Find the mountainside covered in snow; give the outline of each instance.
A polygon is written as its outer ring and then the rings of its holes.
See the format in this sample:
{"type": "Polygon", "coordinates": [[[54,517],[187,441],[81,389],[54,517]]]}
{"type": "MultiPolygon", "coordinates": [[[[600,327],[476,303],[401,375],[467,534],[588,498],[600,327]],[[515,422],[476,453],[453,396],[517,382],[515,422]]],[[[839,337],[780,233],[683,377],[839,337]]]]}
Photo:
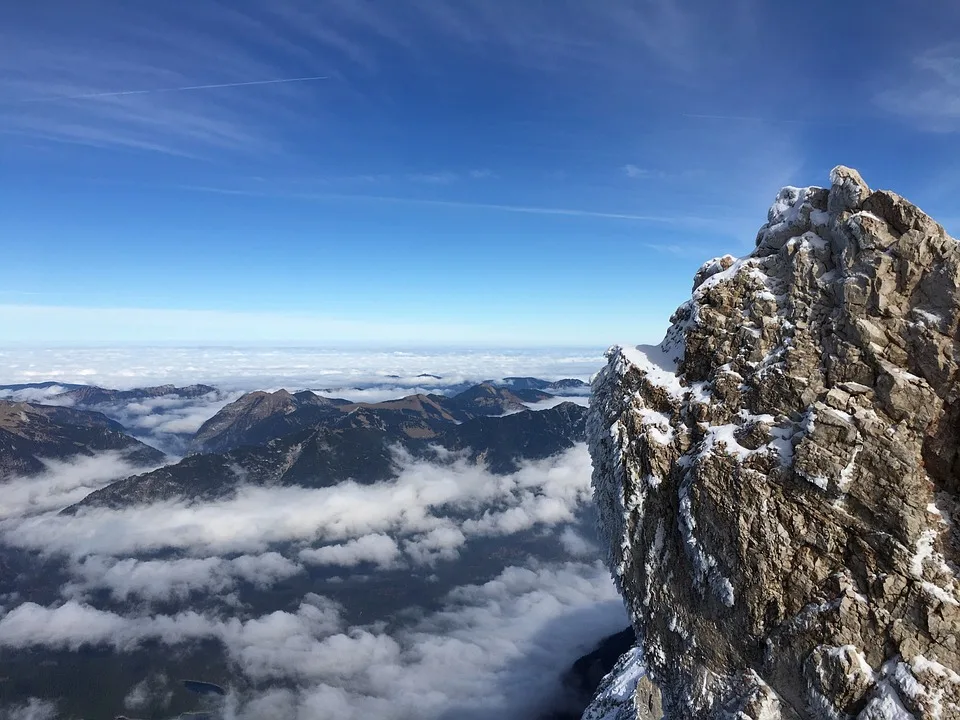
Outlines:
{"type": "Polygon", "coordinates": [[[960,309],[960,247],[934,220],[893,192],[871,191],[855,171],[840,166],[831,173],[831,188],[784,188],[778,195],[750,257],[711,260],[696,274],[692,299],[677,310],[661,345],[611,349],[607,367],[596,377],[588,431],[594,463],[594,489],[610,566],[644,648],[627,654],[605,681],[585,718],[655,718],[663,711],[671,720],[715,718],[937,719],[960,718],[960,592],[957,585],[958,533],[951,521],[960,493],[960,386],[957,382],[960,309]]]}

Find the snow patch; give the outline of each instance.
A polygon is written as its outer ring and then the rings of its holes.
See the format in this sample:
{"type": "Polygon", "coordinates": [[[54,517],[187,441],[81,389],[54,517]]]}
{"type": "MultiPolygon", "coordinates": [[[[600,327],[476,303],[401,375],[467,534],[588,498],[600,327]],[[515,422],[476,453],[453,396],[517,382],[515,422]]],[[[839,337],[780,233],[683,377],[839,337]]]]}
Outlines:
{"type": "Polygon", "coordinates": [[[646,672],[646,668],[642,651],[639,647],[634,647],[622,656],[610,673],[604,677],[593,700],[582,716],[582,720],[636,720],[638,712],[634,701],[637,685],[646,672]]]}
{"type": "Polygon", "coordinates": [[[925,530],[921,534],[916,543],[916,550],[910,561],[910,572],[916,577],[920,578],[923,574],[923,562],[933,555],[933,543],[937,536],[936,531],[930,530],[925,530]]]}
{"type": "Polygon", "coordinates": [[[675,434],[669,418],[666,414],[644,407],[634,410],[642,417],[642,424],[647,432],[649,437],[659,444],[664,445],[668,445],[673,442],[675,434]]]}
{"type": "Polygon", "coordinates": [[[925,581],[921,584],[925,592],[939,600],[940,602],[956,606],[960,606],[960,602],[948,591],[930,582],[925,581]]]}
{"type": "Polygon", "coordinates": [[[677,373],[678,365],[675,359],[658,345],[641,345],[634,347],[623,347],[619,349],[622,356],[632,365],[643,372],[648,382],[666,391],[670,396],[682,403],[687,390],[681,383],[677,373]]]}

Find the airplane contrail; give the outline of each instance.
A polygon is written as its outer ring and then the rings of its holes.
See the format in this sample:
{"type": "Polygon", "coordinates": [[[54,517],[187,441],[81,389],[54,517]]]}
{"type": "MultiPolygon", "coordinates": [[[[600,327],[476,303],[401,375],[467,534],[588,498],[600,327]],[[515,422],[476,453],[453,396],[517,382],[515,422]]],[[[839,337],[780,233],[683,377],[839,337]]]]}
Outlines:
{"type": "Polygon", "coordinates": [[[307,82],[330,79],[328,75],[304,77],[276,79],[188,86],[165,88],[143,89],[79,94],[75,95],[65,95],[43,98],[25,99],[20,102],[49,102],[63,100],[92,99],[144,94],[179,92],[200,90],[276,84],[300,82],[307,82]]]}
{"type": "Polygon", "coordinates": [[[598,218],[672,224],[677,223],[708,223],[717,222],[717,218],[702,217],[690,215],[669,216],[597,211],[566,208],[529,206],[403,197],[376,195],[333,193],[310,193],[280,194],[250,190],[222,188],[207,186],[179,185],[179,189],[220,194],[256,197],[286,197],[303,200],[336,200],[378,202],[497,211],[526,214],[598,218]]]}
{"type": "Polygon", "coordinates": [[[755,123],[785,124],[808,125],[819,125],[840,127],[849,125],[849,123],[834,122],[827,120],[813,120],[750,116],[707,114],[681,113],[682,117],[694,119],[733,121],[755,123]]]}

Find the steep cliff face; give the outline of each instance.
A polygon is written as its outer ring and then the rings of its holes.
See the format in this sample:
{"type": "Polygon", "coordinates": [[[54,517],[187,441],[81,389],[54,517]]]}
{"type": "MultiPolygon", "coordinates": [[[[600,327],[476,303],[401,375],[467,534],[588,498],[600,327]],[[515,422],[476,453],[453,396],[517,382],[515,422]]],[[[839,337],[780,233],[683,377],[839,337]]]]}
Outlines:
{"type": "Polygon", "coordinates": [[[960,494],[960,335],[960,246],[932,219],[893,192],[871,191],[855,171],[840,166],[831,173],[831,188],[785,188],[779,193],[749,257],[712,259],[696,273],[692,299],[677,310],[661,345],[610,349],[608,366],[596,378],[588,430],[594,463],[594,488],[611,569],[640,636],[643,652],[625,656],[585,718],[657,717],[661,706],[669,719],[707,718],[960,719],[960,612],[957,573],[960,539],[952,521],[960,494]]]}

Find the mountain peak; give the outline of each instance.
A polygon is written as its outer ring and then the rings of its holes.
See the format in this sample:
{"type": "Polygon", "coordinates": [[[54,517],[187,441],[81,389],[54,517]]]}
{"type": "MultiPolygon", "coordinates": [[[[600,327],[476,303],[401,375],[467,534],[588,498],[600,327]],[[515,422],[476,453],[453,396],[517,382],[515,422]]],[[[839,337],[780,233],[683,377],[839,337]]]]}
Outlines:
{"type": "MultiPolygon", "coordinates": [[[[618,668],[621,680],[640,677],[636,664],[644,661],[648,678],[635,695],[619,695],[628,714],[646,717],[641,706],[661,704],[667,716],[680,720],[696,718],[933,718],[960,715],[959,595],[956,574],[960,537],[944,520],[960,501],[960,396],[956,389],[960,358],[955,346],[960,320],[960,247],[933,219],[895,193],[870,189],[857,171],[838,165],[827,188],[785,188],[778,193],[749,257],[712,259],[696,273],[692,298],[677,310],[660,345],[612,349],[594,384],[595,401],[589,422],[595,493],[610,567],[645,647],[645,657],[618,668]]],[[[593,718],[613,701],[601,692],[593,718]]]]}

